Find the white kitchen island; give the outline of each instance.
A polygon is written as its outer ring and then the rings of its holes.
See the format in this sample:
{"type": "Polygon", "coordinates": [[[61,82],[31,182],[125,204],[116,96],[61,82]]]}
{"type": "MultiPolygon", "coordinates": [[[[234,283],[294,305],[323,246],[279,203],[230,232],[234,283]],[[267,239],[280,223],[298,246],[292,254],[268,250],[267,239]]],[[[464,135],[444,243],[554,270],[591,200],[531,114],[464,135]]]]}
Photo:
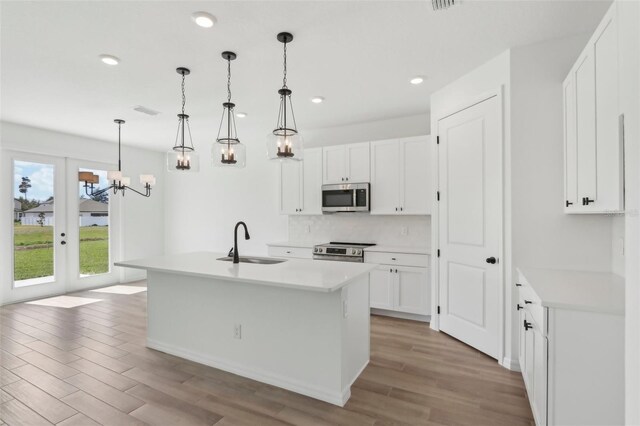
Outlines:
{"type": "Polygon", "coordinates": [[[226,255],[210,252],[198,252],[118,262],[116,266],[147,270],[148,304],[147,346],[151,348],[341,406],[349,399],[351,385],[369,362],[369,274],[377,265],[358,263],[288,259],[282,263],[268,265],[244,263],[236,264],[218,259],[226,255]]]}

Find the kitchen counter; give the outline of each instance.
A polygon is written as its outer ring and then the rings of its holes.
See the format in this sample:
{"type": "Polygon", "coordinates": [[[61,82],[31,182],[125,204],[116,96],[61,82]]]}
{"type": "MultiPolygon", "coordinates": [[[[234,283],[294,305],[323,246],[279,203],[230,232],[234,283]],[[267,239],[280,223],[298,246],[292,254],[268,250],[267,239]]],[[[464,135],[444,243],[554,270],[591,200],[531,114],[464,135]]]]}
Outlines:
{"type": "Polygon", "coordinates": [[[425,246],[421,247],[413,246],[415,247],[402,246],[376,245],[364,249],[365,252],[382,252],[395,253],[418,254],[427,255],[431,254],[431,250],[425,246]]]}
{"type": "Polygon", "coordinates": [[[232,262],[216,260],[227,256],[221,253],[203,252],[195,252],[177,255],[163,256],[119,262],[114,263],[117,266],[198,277],[224,279],[230,281],[244,282],[261,285],[290,288],[300,290],[323,292],[332,292],[338,290],[363,275],[375,269],[375,265],[359,263],[338,262],[330,261],[316,262],[304,259],[288,259],[278,264],[264,265],[244,263],[234,264],[232,262]]]}
{"type": "Polygon", "coordinates": [[[624,278],[608,272],[597,272],[532,268],[517,268],[517,270],[541,300],[541,305],[550,308],[557,308],[617,314],[624,314],[625,304],[624,294],[625,296],[624,278]]]}
{"type": "Polygon", "coordinates": [[[234,263],[220,260],[224,253],[197,252],[117,262],[116,266],[147,270],[147,347],[341,406],[349,399],[351,386],[369,362],[370,341],[369,272],[378,265],[329,261],[317,262],[305,259],[289,259],[277,264],[234,263]]]}

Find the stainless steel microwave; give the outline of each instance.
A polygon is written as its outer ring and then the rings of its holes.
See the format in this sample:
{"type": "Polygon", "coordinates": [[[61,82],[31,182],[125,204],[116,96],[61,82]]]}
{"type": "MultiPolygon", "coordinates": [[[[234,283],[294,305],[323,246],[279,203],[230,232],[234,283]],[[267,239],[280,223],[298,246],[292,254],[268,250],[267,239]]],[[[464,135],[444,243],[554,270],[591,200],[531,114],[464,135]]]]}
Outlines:
{"type": "Polygon", "coordinates": [[[327,213],[344,212],[361,212],[370,210],[370,183],[351,183],[345,184],[322,185],[322,211],[327,213]]]}

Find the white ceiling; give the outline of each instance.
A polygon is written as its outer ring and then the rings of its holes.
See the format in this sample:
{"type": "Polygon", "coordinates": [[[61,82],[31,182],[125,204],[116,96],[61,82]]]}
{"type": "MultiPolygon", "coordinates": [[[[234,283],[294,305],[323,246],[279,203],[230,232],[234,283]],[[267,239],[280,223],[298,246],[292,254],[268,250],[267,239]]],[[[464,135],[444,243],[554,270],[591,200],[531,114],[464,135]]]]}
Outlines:
{"type": "Polygon", "coordinates": [[[219,54],[224,50],[234,50],[239,57],[233,64],[233,98],[238,110],[248,112],[249,117],[237,120],[239,134],[246,144],[260,143],[275,124],[282,67],[282,46],[274,37],[279,31],[291,31],[296,38],[289,48],[289,81],[300,131],[428,112],[430,93],[508,48],[593,30],[611,1],[467,1],[446,11],[433,12],[430,0],[415,1],[258,1],[197,2],[111,1],[62,2],[1,2],[1,120],[114,141],[116,133],[112,118],[124,118],[123,142],[158,150],[170,149],[175,135],[180,98],[177,66],[186,66],[193,71],[187,78],[187,107],[196,146],[208,145],[216,136],[222,105],[226,97],[226,66],[219,54]],[[189,18],[193,12],[202,10],[214,14],[219,21],[211,30],[198,27],[189,18]],[[105,66],[97,57],[109,53],[122,59],[117,67],[105,66]],[[137,104],[162,112],[154,118],[131,110],[137,104]],[[407,81],[416,74],[430,77],[421,86],[413,86],[407,81]],[[327,98],[320,106],[308,100],[316,94],[327,98]]]}

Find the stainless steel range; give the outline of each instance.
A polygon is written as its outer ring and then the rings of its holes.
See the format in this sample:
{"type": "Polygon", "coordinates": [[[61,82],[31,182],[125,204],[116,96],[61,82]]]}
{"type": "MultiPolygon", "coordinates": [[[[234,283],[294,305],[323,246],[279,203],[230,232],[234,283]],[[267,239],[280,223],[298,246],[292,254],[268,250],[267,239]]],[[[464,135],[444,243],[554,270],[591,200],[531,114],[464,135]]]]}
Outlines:
{"type": "Polygon", "coordinates": [[[376,245],[372,243],[358,243],[336,242],[331,242],[327,244],[316,245],[313,249],[313,259],[320,260],[328,260],[352,262],[364,262],[364,248],[376,245]]]}

